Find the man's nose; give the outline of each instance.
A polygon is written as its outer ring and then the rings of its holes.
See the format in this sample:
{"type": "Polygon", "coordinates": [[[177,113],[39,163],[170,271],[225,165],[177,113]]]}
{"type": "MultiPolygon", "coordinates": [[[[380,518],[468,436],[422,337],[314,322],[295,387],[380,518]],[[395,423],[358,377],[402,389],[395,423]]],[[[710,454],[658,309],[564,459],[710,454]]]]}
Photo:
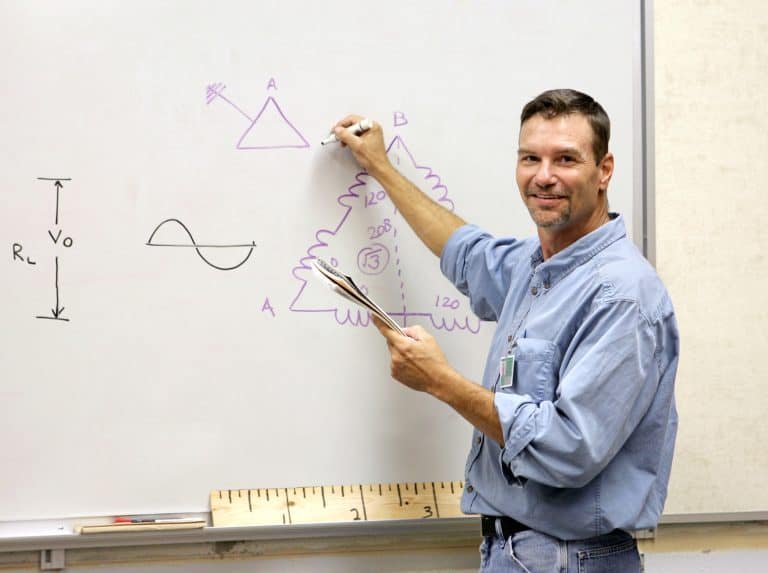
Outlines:
{"type": "Polygon", "coordinates": [[[536,172],[534,179],[535,184],[540,187],[548,187],[554,185],[556,182],[551,163],[547,161],[541,161],[536,172]]]}

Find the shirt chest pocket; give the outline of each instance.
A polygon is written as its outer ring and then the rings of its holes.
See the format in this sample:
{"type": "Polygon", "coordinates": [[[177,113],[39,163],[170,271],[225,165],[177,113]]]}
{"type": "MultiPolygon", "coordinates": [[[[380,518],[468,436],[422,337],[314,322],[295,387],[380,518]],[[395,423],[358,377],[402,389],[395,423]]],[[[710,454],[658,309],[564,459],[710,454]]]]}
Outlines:
{"type": "Polygon", "coordinates": [[[511,390],[518,394],[526,394],[532,397],[536,402],[549,401],[554,401],[559,380],[558,375],[560,358],[558,346],[548,340],[531,338],[519,338],[514,349],[515,361],[514,381],[511,390]]]}

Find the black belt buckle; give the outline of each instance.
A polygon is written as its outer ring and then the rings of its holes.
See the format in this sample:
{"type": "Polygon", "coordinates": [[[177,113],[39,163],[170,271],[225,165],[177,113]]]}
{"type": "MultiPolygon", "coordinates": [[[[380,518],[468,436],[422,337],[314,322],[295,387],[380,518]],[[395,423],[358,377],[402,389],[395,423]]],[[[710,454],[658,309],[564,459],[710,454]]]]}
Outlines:
{"type": "Polygon", "coordinates": [[[507,539],[517,533],[529,529],[527,526],[511,518],[504,516],[493,516],[481,515],[481,523],[482,535],[485,537],[493,537],[497,536],[496,521],[499,520],[501,524],[501,531],[504,539],[507,539]]]}
{"type": "Polygon", "coordinates": [[[495,523],[496,517],[492,516],[481,515],[481,521],[482,537],[494,537],[496,534],[495,523]]]}

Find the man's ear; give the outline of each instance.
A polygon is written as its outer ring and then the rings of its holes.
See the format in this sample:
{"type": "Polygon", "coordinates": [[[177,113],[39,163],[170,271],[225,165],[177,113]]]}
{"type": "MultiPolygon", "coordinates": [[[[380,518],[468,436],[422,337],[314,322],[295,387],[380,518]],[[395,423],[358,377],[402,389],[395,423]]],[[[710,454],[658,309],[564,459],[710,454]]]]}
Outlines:
{"type": "Polygon", "coordinates": [[[608,151],[599,164],[598,167],[600,171],[600,176],[598,189],[606,192],[614,170],[614,157],[612,153],[608,151]]]}

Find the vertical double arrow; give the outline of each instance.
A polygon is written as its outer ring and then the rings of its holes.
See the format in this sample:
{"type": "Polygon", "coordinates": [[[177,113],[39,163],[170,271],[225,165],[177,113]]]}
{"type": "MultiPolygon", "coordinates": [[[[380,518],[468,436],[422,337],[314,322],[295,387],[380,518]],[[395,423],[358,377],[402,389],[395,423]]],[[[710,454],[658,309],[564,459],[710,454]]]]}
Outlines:
{"type": "Polygon", "coordinates": [[[55,282],[56,298],[55,307],[51,309],[53,319],[68,321],[70,319],[61,317],[64,310],[64,306],[60,306],[58,277],[59,269],[58,256],[55,256],[55,282]]]}
{"type": "MultiPolygon", "coordinates": [[[[60,305],[59,288],[59,265],[58,256],[55,256],[55,282],[56,300],[54,308],[51,309],[51,315],[42,315],[35,317],[41,319],[47,319],[63,321],[69,321],[69,319],[62,316],[64,309],[64,307],[60,305]]],[[[55,181],[54,186],[56,190],[56,200],[55,225],[58,225],[59,217],[59,203],[60,191],[63,186],[61,182],[63,179],[68,181],[71,179],[55,178],[37,178],[43,180],[51,180],[55,181]]],[[[52,234],[49,230],[49,235],[53,238],[52,234]]],[[[55,243],[58,239],[58,236],[54,241],[55,243]]]]}

